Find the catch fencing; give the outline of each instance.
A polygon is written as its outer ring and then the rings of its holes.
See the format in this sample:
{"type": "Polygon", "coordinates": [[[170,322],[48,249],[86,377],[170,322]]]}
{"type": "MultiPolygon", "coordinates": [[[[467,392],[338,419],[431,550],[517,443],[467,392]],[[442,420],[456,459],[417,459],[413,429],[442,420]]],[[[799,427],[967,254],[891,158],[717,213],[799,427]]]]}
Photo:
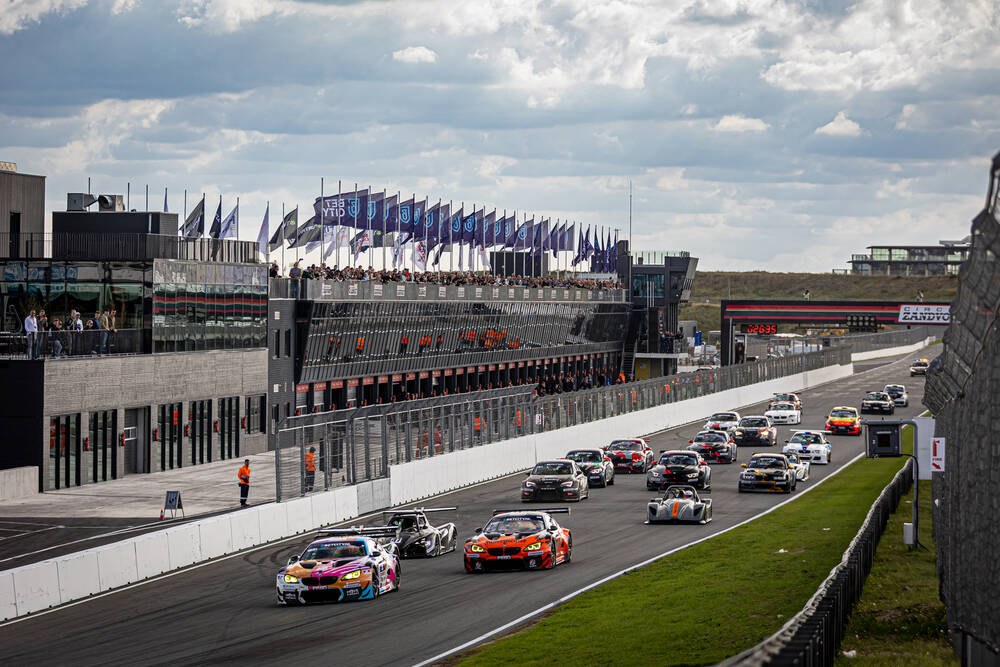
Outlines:
{"type": "Polygon", "coordinates": [[[1000,560],[1000,534],[995,523],[1000,504],[1000,421],[996,416],[1000,389],[1000,228],[997,217],[1000,194],[1000,152],[992,160],[986,207],[973,221],[971,252],[959,274],[959,290],[951,306],[951,323],[943,338],[943,352],[932,364],[926,381],[924,403],[936,417],[936,436],[946,438],[945,470],[933,475],[934,532],[941,597],[946,606],[949,630],[964,664],[1000,664],[1000,560]]]}
{"type": "Polygon", "coordinates": [[[810,353],[615,385],[537,398],[531,387],[519,386],[474,393],[289,417],[273,430],[278,500],[285,500],[309,493],[387,477],[390,466],[532,434],[610,418],[614,416],[827,367],[851,364],[849,348],[833,347],[810,353]]]}
{"type": "Polygon", "coordinates": [[[779,631],[756,646],[720,664],[727,666],[736,666],[833,665],[851,611],[862,593],[863,584],[872,567],[878,543],[890,517],[913,482],[913,460],[908,458],[903,467],[883,490],[870,509],[860,529],[846,550],[840,563],[834,568],[802,610],[788,621],[779,631]]]}

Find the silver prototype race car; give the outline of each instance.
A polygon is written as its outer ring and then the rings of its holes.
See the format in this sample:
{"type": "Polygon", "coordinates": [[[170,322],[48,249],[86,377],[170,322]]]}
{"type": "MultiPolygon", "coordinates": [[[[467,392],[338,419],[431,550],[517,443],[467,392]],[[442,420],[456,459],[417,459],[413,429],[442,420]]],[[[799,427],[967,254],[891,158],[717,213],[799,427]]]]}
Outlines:
{"type": "Polygon", "coordinates": [[[673,485],[667,488],[662,498],[654,498],[647,504],[647,523],[676,522],[707,524],[712,521],[712,500],[708,498],[700,498],[696,489],[688,485],[673,485]]]}

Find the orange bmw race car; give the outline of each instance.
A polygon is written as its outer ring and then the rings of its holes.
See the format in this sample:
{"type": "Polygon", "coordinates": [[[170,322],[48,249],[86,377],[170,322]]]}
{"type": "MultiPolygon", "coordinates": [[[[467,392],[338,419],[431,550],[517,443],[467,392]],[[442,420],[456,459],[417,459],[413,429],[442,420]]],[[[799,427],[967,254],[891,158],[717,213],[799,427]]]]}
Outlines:
{"type": "Polygon", "coordinates": [[[467,573],[480,573],[493,569],[550,569],[559,564],[571,562],[572,538],[569,530],[561,527],[551,515],[558,513],[569,514],[569,508],[523,511],[495,510],[491,519],[483,529],[476,529],[476,535],[466,540],[464,552],[464,566],[467,573]]]}
{"type": "Polygon", "coordinates": [[[840,434],[861,435],[861,420],[857,408],[846,406],[839,406],[832,409],[825,424],[827,433],[836,434],[840,434]]]}

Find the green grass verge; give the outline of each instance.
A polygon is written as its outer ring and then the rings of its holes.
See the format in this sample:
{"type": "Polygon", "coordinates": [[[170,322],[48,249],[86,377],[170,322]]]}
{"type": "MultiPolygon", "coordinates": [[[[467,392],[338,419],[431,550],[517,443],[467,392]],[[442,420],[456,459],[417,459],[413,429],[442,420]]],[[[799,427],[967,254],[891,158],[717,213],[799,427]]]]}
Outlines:
{"type": "Polygon", "coordinates": [[[865,584],[863,594],[852,615],[840,648],[844,651],[856,651],[855,659],[838,656],[837,665],[956,665],[960,663],[954,655],[946,630],[946,611],[938,596],[938,580],[935,567],[935,549],[932,533],[932,501],[929,482],[921,483],[919,507],[920,540],[929,550],[911,551],[902,543],[902,524],[911,520],[912,505],[904,500],[892,516],[877,550],[873,568],[865,584]]]}
{"type": "MultiPolygon", "coordinates": [[[[751,523],[681,551],[572,599],[532,626],[467,653],[460,662],[464,665],[540,665],[554,662],[594,665],[695,665],[715,663],[751,647],[774,632],[803,607],[842,556],[875,499],[906,459],[884,459],[856,461],[816,490],[751,523]]],[[[670,526],[650,526],[649,530],[670,531],[670,526]]]]}

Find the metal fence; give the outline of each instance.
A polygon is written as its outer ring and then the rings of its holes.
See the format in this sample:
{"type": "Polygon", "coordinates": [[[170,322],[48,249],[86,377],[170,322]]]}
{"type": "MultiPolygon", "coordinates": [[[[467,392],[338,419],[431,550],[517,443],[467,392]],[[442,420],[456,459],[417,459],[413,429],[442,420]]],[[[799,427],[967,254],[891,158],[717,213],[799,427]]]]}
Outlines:
{"type": "Polygon", "coordinates": [[[261,256],[256,242],[227,239],[193,238],[161,234],[115,232],[61,232],[15,233],[1,232],[0,237],[0,257],[8,261],[13,260],[49,259],[60,260],[139,261],[157,258],[238,263],[260,263],[261,256]]]}
{"type": "Polygon", "coordinates": [[[150,352],[144,349],[144,331],[140,329],[120,329],[116,331],[103,331],[95,329],[86,329],[79,331],[63,329],[40,332],[32,336],[24,333],[0,332],[0,359],[13,359],[20,360],[44,358],[48,359],[87,358],[97,355],[132,355],[150,352]]]}
{"type": "Polygon", "coordinates": [[[756,646],[720,664],[724,665],[833,665],[850,613],[861,594],[864,582],[872,567],[877,546],[889,519],[903,495],[913,482],[913,461],[909,458],[903,467],[883,490],[870,509],[860,529],[846,550],[840,563],[834,568],[802,610],[788,621],[779,631],[756,646]]]}
{"type": "Polygon", "coordinates": [[[964,664],[1000,664],[1000,560],[1000,532],[995,525],[1000,503],[1000,422],[996,415],[1000,390],[1000,230],[997,215],[1000,210],[1000,152],[993,159],[985,209],[973,220],[971,253],[959,275],[959,290],[951,306],[952,322],[943,338],[943,352],[932,364],[926,383],[924,402],[936,418],[936,436],[946,438],[945,471],[933,475],[934,532],[941,597],[947,608],[948,626],[964,664]]]}
{"type": "Polygon", "coordinates": [[[793,357],[779,358],[537,398],[531,389],[523,386],[398,403],[286,418],[271,433],[276,454],[277,499],[285,500],[309,493],[388,476],[388,466],[530,434],[563,428],[824,367],[851,363],[849,349],[836,347],[793,357]],[[316,457],[315,471],[310,476],[305,455],[312,450],[316,457]]]}

